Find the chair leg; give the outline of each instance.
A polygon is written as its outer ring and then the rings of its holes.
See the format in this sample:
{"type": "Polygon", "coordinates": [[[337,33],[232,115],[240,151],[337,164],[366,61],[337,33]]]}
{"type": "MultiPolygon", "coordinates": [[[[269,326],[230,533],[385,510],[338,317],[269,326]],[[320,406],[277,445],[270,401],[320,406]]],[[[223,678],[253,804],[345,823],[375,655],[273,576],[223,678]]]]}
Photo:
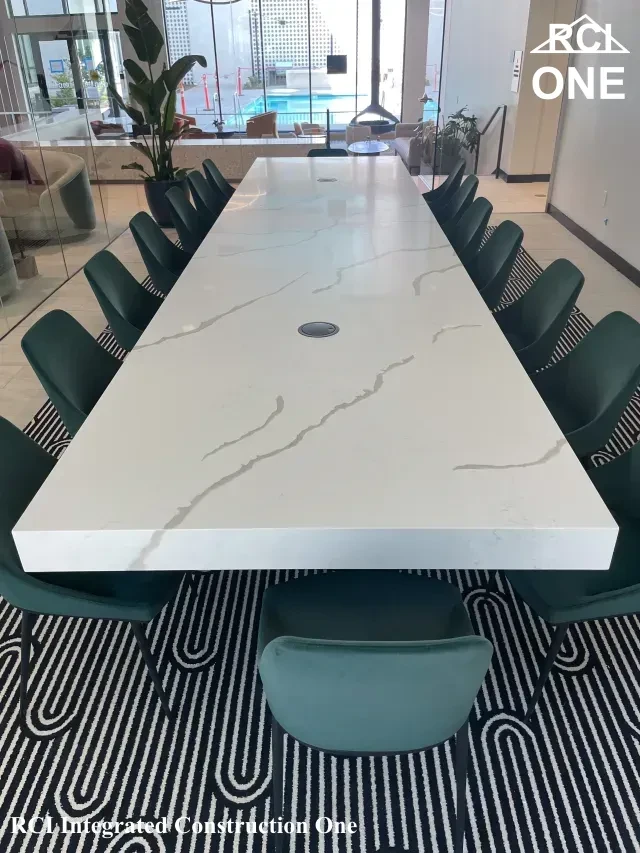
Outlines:
{"type": "Polygon", "coordinates": [[[551,670],[555,659],[562,645],[570,623],[566,623],[556,627],[549,650],[545,659],[536,684],[534,691],[527,708],[525,716],[525,721],[530,718],[535,708],[551,670]]]}
{"type": "Polygon", "coordinates": [[[487,595],[498,591],[498,572],[494,571],[491,575],[491,577],[486,587],[486,591],[487,595]]]}
{"type": "Polygon", "coordinates": [[[468,721],[456,733],[455,750],[456,801],[456,815],[454,839],[454,853],[463,853],[466,818],[466,797],[468,749],[469,744],[468,721]]]}
{"type": "Polygon", "coordinates": [[[168,700],[161,683],[146,635],[143,623],[131,621],[130,625],[140,650],[141,654],[161,703],[163,709],[168,719],[172,720],[175,716],[170,707],[168,700]]]}
{"type": "Polygon", "coordinates": [[[28,686],[30,659],[33,628],[36,619],[36,615],[26,611],[22,611],[21,622],[21,655],[20,678],[20,718],[23,724],[26,724],[28,699],[28,686]]]}
{"type": "MultiPolygon", "coordinates": [[[[284,785],[283,768],[284,731],[278,723],[272,713],[271,718],[271,744],[272,766],[272,815],[273,819],[277,819],[282,816],[283,806],[283,789],[284,785]]],[[[280,834],[274,834],[274,848],[277,853],[281,853],[283,846],[283,836],[280,834]]]]}

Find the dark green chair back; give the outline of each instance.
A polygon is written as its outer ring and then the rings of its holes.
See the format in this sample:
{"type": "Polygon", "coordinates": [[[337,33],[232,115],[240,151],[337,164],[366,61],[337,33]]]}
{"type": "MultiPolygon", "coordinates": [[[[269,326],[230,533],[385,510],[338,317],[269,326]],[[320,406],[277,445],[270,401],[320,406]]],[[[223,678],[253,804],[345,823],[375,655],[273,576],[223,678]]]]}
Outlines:
{"type": "Polygon", "coordinates": [[[141,286],[120,260],[108,251],[104,250],[95,255],[84,268],[85,275],[119,345],[130,352],[162,303],[162,300],[141,286]]]}
{"type": "Polygon", "coordinates": [[[640,324],[623,312],[613,312],[602,319],[577,345],[568,355],[545,370],[532,376],[532,380],[576,453],[580,457],[587,457],[599,450],[607,443],[640,382],[640,324]]]}
{"type": "Polygon", "coordinates": [[[34,603],[28,594],[29,576],[22,582],[24,575],[12,534],[12,530],[56,464],[54,459],[19,429],[4,418],[0,416],[0,594],[17,607],[27,609],[27,603],[34,603]]]}
{"type": "Polygon", "coordinates": [[[28,360],[71,435],[76,433],[122,364],[104,349],[100,345],[80,323],[67,313],[57,309],[51,311],[38,320],[22,337],[22,348],[28,360]]]}
{"type": "Polygon", "coordinates": [[[451,243],[459,258],[467,268],[479,250],[486,231],[493,207],[489,201],[484,198],[477,198],[469,207],[460,219],[449,237],[451,243]]]}
{"type": "Polygon", "coordinates": [[[434,210],[434,214],[447,236],[453,234],[456,227],[463,215],[473,202],[479,185],[479,179],[474,175],[470,175],[464,181],[445,206],[434,210]]]}
{"type": "Polygon", "coordinates": [[[496,313],[495,318],[525,368],[531,373],[548,365],[567,323],[584,283],[584,276],[574,264],[565,259],[558,259],[552,263],[517,301],[496,313]]]}
{"type": "Polygon", "coordinates": [[[489,308],[493,309],[497,307],[503,295],[524,236],[521,228],[516,223],[506,220],[499,225],[472,260],[467,268],[473,280],[489,308]]]}
{"type": "Polygon", "coordinates": [[[450,739],[467,720],[489,665],[493,646],[479,635],[424,642],[369,642],[320,640],[287,636],[270,641],[262,653],[259,666],[269,705],[275,717],[284,729],[303,743],[325,751],[375,752],[396,753],[426,748],[450,739]],[[366,721],[363,725],[363,708],[367,709],[366,721]]]}
{"type": "Polygon", "coordinates": [[[308,152],[307,157],[345,157],[349,156],[349,152],[345,149],[339,148],[328,148],[313,148],[308,152]]]}
{"type": "Polygon", "coordinates": [[[446,206],[460,186],[463,178],[466,167],[466,162],[464,158],[460,157],[454,163],[449,174],[444,182],[438,187],[433,190],[423,194],[425,201],[433,208],[446,206]]]}
{"type": "Polygon", "coordinates": [[[205,176],[212,188],[220,191],[227,201],[229,200],[235,191],[233,186],[226,180],[217,166],[211,159],[208,158],[203,161],[203,168],[205,176]]]}
{"type": "Polygon", "coordinates": [[[201,216],[178,187],[173,187],[165,194],[172,222],[177,232],[183,248],[193,256],[210,230],[207,218],[201,216]]]}
{"type": "Polygon", "coordinates": [[[222,194],[213,190],[203,175],[197,171],[191,171],[187,177],[193,200],[197,211],[210,228],[215,222],[223,210],[226,203],[226,200],[222,194]]]}
{"type": "MultiPolygon", "coordinates": [[[[603,500],[617,519],[621,517],[640,521],[640,443],[636,443],[631,450],[603,465],[590,469],[588,473],[603,500]]],[[[640,582],[640,558],[637,562],[638,582],[640,582]]]]}
{"type": "Polygon", "coordinates": [[[147,212],[138,212],[130,222],[130,228],[149,274],[154,287],[163,294],[167,295],[187,265],[191,256],[186,252],[173,244],[147,212]]]}

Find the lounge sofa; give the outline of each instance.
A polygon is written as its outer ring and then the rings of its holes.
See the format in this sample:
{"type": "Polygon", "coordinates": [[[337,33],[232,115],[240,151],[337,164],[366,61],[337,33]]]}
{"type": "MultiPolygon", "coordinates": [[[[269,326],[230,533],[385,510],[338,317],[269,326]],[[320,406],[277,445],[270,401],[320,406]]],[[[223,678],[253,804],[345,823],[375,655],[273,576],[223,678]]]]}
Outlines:
{"type": "Polygon", "coordinates": [[[38,237],[55,235],[56,239],[69,240],[85,236],[96,228],[96,214],[85,160],[77,155],[43,148],[39,149],[24,149],[24,153],[33,171],[41,179],[34,184],[26,185],[21,181],[3,181],[0,213],[7,231],[18,231],[25,237],[34,236],[38,237]]]}
{"type": "Polygon", "coordinates": [[[396,125],[396,135],[393,144],[394,148],[402,159],[411,174],[419,174],[425,148],[425,143],[423,138],[424,122],[411,122],[409,123],[400,123],[396,125]]]}

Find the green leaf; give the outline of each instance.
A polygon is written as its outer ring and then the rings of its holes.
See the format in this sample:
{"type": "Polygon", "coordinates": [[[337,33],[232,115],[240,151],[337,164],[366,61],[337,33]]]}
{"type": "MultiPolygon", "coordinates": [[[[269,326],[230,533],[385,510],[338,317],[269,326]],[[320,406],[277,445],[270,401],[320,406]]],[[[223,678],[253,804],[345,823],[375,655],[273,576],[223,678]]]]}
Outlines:
{"type": "Polygon", "coordinates": [[[192,70],[196,63],[203,67],[207,67],[207,63],[205,57],[200,55],[189,55],[179,59],[168,69],[164,70],[162,76],[164,79],[167,90],[170,93],[176,90],[179,84],[186,75],[192,70]]]}
{"type": "Polygon", "coordinates": [[[173,126],[176,113],[176,100],[175,93],[170,93],[165,109],[165,113],[163,123],[163,130],[165,134],[171,134],[173,130],[173,126]]]}
{"type": "Polygon", "coordinates": [[[127,0],[125,7],[126,16],[132,26],[124,24],[123,28],[129,37],[138,58],[141,62],[146,62],[152,65],[157,61],[164,44],[164,40],[161,32],[149,15],[147,8],[141,0],[127,0]]]}
{"type": "Polygon", "coordinates": [[[150,160],[155,168],[155,161],[153,156],[148,146],[138,142],[131,141],[130,145],[135,149],[146,156],[150,160]]]}
{"type": "Polygon", "coordinates": [[[121,168],[123,170],[133,170],[143,172],[147,174],[146,170],[141,164],[137,163],[129,163],[131,164],[122,165],[121,168]]]}
{"type": "Polygon", "coordinates": [[[109,85],[109,91],[112,97],[133,121],[136,124],[141,125],[146,123],[142,112],[134,107],[125,103],[116,89],[111,85],[109,85]]]}
{"type": "Polygon", "coordinates": [[[190,166],[186,168],[182,168],[175,170],[175,179],[180,180],[187,177],[188,173],[193,170],[190,166]]]}
{"type": "Polygon", "coordinates": [[[144,70],[132,59],[125,59],[123,64],[129,76],[134,83],[143,84],[146,82],[150,82],[144,70]]]}

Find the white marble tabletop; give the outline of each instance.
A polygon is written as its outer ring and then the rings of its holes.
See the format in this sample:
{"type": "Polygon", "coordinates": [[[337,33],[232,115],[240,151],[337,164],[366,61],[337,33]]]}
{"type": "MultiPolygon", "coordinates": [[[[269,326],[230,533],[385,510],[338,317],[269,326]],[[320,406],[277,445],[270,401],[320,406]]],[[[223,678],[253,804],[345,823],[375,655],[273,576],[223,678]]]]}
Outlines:
{"type": "Polygon", "coordinates": [[[511,350],[399,158],[270,158],[257,161],[132,353],[16,527],[14,537],[26,571],[191,570],[276,567],[514,569],[607,568],[617,535],[616,525],[511,350]],[[301,336],[298,326],[313,321],[336,323],[340,332],[323,340],[301,336]]]}

